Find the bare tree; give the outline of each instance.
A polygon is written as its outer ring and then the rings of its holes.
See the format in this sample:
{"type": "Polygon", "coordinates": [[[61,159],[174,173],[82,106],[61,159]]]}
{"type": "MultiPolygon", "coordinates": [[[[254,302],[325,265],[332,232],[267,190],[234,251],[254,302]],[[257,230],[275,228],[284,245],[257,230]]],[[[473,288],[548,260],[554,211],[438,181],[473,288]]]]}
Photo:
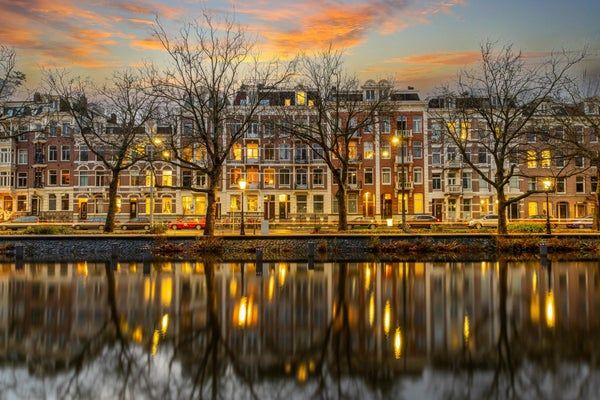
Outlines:
{"type": "Polygon", "coordinates": [[[384,87],[383,95],[372,101],[364,101],[359,81],[356,77],[347,74],[344,68],[343,52],[329,48],[312,55],[305,55],[300,59],[298,76],[301,83],[307,87],[310,111],[308,118],[292,109],[284,108],[283,129],[289,130],[294,137],[311,147],[314,154],[322,158],[330,170],[334,182],[337,186],[336,199],[339,213],[338,230],[342,231],[347,230],[347,200],[349,187],[349,170],[361,160],[359,154],[351,144],[358,141],[362,131],[372,127],[377,119],[377,115],[383,111],[387,104],[387,93],[391,87],[384,87]]]}
{"type": "Polygon", "coordinates": [[[453,86],[442,88],[435,107],[430,110],[432,118],[442,123],[445,136],[455,145],[464,162],[496,191],[498,216],[498,233],[507,234],[507,207],[540,190],[528,190],[514,197],[507,197],[507,187],[513,177],[528,176],[528,172],[519,166],[526,166],[529,154],[526,147],[527,137],[537,122],[535,117],[541,105],[558,96],[568,81],[568,73],[583,58],[584,54],[554,53],[539,62],[529,62],[521,52],[514,50],[510,44],[499,47],[496,43],[488,41],[481,46],[481,64],[474,70],[462,70],[453,86]],[[474,143],[484,148],[491,155],[493,162],[493,174],[469,157],[474,143]],[[472,136],[476,132],[480,135],[476,138],[472,136]]]}
{"type": "Polygon", "coordinates": [[[172,154],[171,162],[198,175],[205,175],[206,185],[189,185],[184,188],[199,193],[206,193],[207,198],[205,235],[214,236],[216,215],[217,191],[220,184],[225,162],[234,144],[242,139],[251,121],[261,108],[261,102],[272,88],[285,81],[290,74],[292,62],[283,68],[278,61],[259,62],[253,41],[241,26],[230,20],[216,20],[205,12],[202,18],[185,24],[176,35],[169,35],[158,20],[155,26],[154,35],[160,42],[167,56],[167,67],[160,72],[155,66],[147,69],[152,81],[154,93],[173,110],[173,114],[183,127],[189,123],[190,129],[182,129],[181,139],[175,134],[167,144],[172,154]],[[244,106],[231,107],[243,82],[249,83],[257,89],[245,99],[244,106]]]}
{"type": "Polygon", "coordinates": [[[104,232],[112,232],[114,228],[119,180],[121,173],[145,158],[144,150],[140,151],[147,140],[146,127],[156,117],[157,103],[156,97],[148,94],[146,83],[139,72],[128,70],[114,73],[108,83],[99,86],[77,76],[71,76],[67,71],[55,70],[46,72],[45,80],[51,92],[59,96],[71,106],[67,108],[80,132],[80,138],[109,174],[108,185],[108,209],[104,232]]]}
{"type": "Polygon", "coordinates": [[[600,232],[600,186],[598,182],[600,178],[600,76],[585,76],[580,80],[575,80],[567,88],[562,101],[556,102],[552,108],[553,116],[560,126],[560,137],[553,137],[554,141],[560,144],[560,151],[569,158],[578,158],[589,161],[588,165],[584,162],[576,172],[581,173],[585,168],[595,169],[596,188],[592,194],[595,206],[593,216],[593,229],[600,232]]]}
{"type": "MultiPolygon", "coordinates": [[[[4,107],[6,101],[10,99],[16,90],[24,83],[26,78],[25,74],[16,69],[16,64],[17,58],[16,51],[12,48],[0,44],[0,108],[4,107]]],[[[0,109],[0,137],[9,138],[15,136],[15,131],[11,129],[14,125],[15,118],[24,114],[23,110],[17,110],[22,112],[3,113],[0,109]]],[[[21,134],[22,132],[17,133],[21,134]]]]}

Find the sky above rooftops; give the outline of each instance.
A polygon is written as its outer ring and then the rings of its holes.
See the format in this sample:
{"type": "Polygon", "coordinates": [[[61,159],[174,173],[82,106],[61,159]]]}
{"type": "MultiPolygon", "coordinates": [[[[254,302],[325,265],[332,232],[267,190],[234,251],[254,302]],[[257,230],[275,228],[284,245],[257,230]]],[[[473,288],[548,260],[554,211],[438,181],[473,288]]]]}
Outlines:
{"type": "Polygon", "coordinates": [[[73,68],[79,73],[101,80],[116,69],[141,65],[145,60],[160,64],[164,57],[150,31],[156,15],[170,31],[185,21],[200,16],[203,9],[218,15],[232,15],[258,38],[263,54],[267,56],[289,57],[300,51],[309,51],[326,47],[331,43],[346,50],[348,68],[362,79],[394,78],[402,86],[415,86],[426,94],[436,85],[452,78],[458,69],[477,63],[479,44],[487,39],[510,42],[533,58],[557,49],[579,50],[588,45],[588,57],[581,67],[600,75],[600,0],[559,0],[495,0],[331,0],[277,1],[255,0],[234,1],[154,0],[0,0],[0,44],[16,47],[19,57],[19,68],[28,74],[31,89],[39,82],[40,68],[51,66],[73,68]]]}

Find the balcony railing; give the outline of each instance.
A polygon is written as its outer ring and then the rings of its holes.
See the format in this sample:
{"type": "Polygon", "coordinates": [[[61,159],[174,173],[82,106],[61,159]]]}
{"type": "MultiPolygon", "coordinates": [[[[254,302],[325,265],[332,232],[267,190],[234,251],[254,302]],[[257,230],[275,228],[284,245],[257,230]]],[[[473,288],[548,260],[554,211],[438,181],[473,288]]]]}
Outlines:
{"type": "Polygon", "coordinates": [[[446,188],[448,193],[458,193],[462,192],[462,186],[460,185],[447,185],[447,187],[446,188]]]}
{"type": "Polygon", "coordinates": [[[402,182],[404,183],[398,181],[396,184],[399,190],[403,190],[402,189],[407,190],[411,190],[414,188],[414,184],[412,181],[408,181],[402,182]]]}
{"type": "Polygon", "coordinates": [[[400,155],[396,155],[396,164],[411,164],[413,161],[413,156],[408,154],[407,154],[403,156],[400,155]]]}
{"type": "Polygon", "coordinates": [[[462,161],[457,159],[448,160],[448,158],[445,162],[445,166],[448,168],[461,168],[462,166],[462,161]]]}
{"type": "Polygon", "coordinates": [[[396,130],[396,135],[405,138],[412,138],[413,134],[413,132],[411,129],[405,130],[398,130],[400,129],[396,130]]]}

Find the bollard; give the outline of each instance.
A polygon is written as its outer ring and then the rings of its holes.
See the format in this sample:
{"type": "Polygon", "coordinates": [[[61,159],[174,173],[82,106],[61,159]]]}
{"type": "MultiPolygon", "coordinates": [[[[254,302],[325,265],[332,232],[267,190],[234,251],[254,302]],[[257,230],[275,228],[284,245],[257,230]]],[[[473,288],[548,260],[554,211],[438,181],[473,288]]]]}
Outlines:
{"type": "Polygon", "coordinates": [[[145,276],[149,276],[150,274],[151,269],[151,265],[149,261],[144,261],[143,264],[143,275],[145,276]]]}
{"type": "Polygon", "coordinates": [[[24,256],[24,245],[22,244],[16,244],[15,247],[15,256],[16,260],[23,260],[24,256]]]}
{"type": "Polygon", "coordinates": [[[539,246],[540,246],[540,256],[543,257],[547,257],[548,253],[548,249],[546,244],[545,242],[541,242],[539,246]]]}
{"type": "Polygon", "coordinates": [[[116,244],[112,244],[114,245],[111,245],[111,258],[118,258],[119,252],[118,246],[116,244]]]}
{"type": "Polygon", "coordinates": [[[258,276],[262,275],[263,267],[263,249],[261,248],[256,248],[256,275],[258,276]]]}
{"type": "Polygon", "coordinates": [[[22,244],[16,244],[15,247],[15,268],[18,270],[22,270],[24,266],[24,260],[23,262],[24,256],[24,245],[22,244]]]}
{"type": "Polygon", "coordinates": [[[311,258],[311,257],[314,258],[315,256],[315,248],[316,250],[315,242],[311,241],[309,241],[308,244],[308,257],[311,258]]]}
{"type": "Polygon", "coordinates": [[[314,265],[315,251],[316,247],[315,242],[309,240],[308,245],[308,267],[309,271],[314,269],[314,265]]]}

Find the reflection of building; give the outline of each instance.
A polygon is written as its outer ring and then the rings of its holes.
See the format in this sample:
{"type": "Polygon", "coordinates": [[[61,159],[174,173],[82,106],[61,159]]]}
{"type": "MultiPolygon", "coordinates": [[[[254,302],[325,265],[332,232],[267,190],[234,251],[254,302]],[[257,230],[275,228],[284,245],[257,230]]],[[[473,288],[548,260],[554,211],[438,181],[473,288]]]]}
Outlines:
{"type": "Polygon", "coordinates": [[[600,328],[600,297],[599,293],[600,271],[589,263],[552,263],[550,270],[535,263],[513,263],[509,266],[491,262],[463,263],[377,263],[317,264],[314,269],[300,263],[263,263],[261,275],[253,263],[204,264],[199,262],[164,262],[145,266],[137,263],[99,264],[80,262],[73,264],[27,264],[19,271],[12,265],[0,265],[0,358],[25,362],[37,373],[47,373],[68,367],[85,348],[87,358],[96,358],[105,344],[114,341],[118,331],[125,341],[153,355],[160,351],[170,351],[177,345],[177,360],[183,364],[186,377],[194,374],[201,356],[214,350],[218,366],[217,373],[223,374],[228,363],[234,362],[238,373],[282,375],[291,374],[300,380],[309,379],[319,368],[348,370],[348,359],[354,372],[378,378],[393,376],[401,371],[418,373],[428,365],[444,366],[468,353],[470,360],[487,361],[494,358],[502,324],[508,324],[506,332],[510,343],[525,343],[532,352],[539,346],[553,345],[555,351],[561,351],[560,343],[592,337],[600,328]],[[549,333],[555,333],[562,341],[558,344],[538,339],[549,333]],[[113,268],[114,288],[107,281],[106,268],[113,268]]]}

